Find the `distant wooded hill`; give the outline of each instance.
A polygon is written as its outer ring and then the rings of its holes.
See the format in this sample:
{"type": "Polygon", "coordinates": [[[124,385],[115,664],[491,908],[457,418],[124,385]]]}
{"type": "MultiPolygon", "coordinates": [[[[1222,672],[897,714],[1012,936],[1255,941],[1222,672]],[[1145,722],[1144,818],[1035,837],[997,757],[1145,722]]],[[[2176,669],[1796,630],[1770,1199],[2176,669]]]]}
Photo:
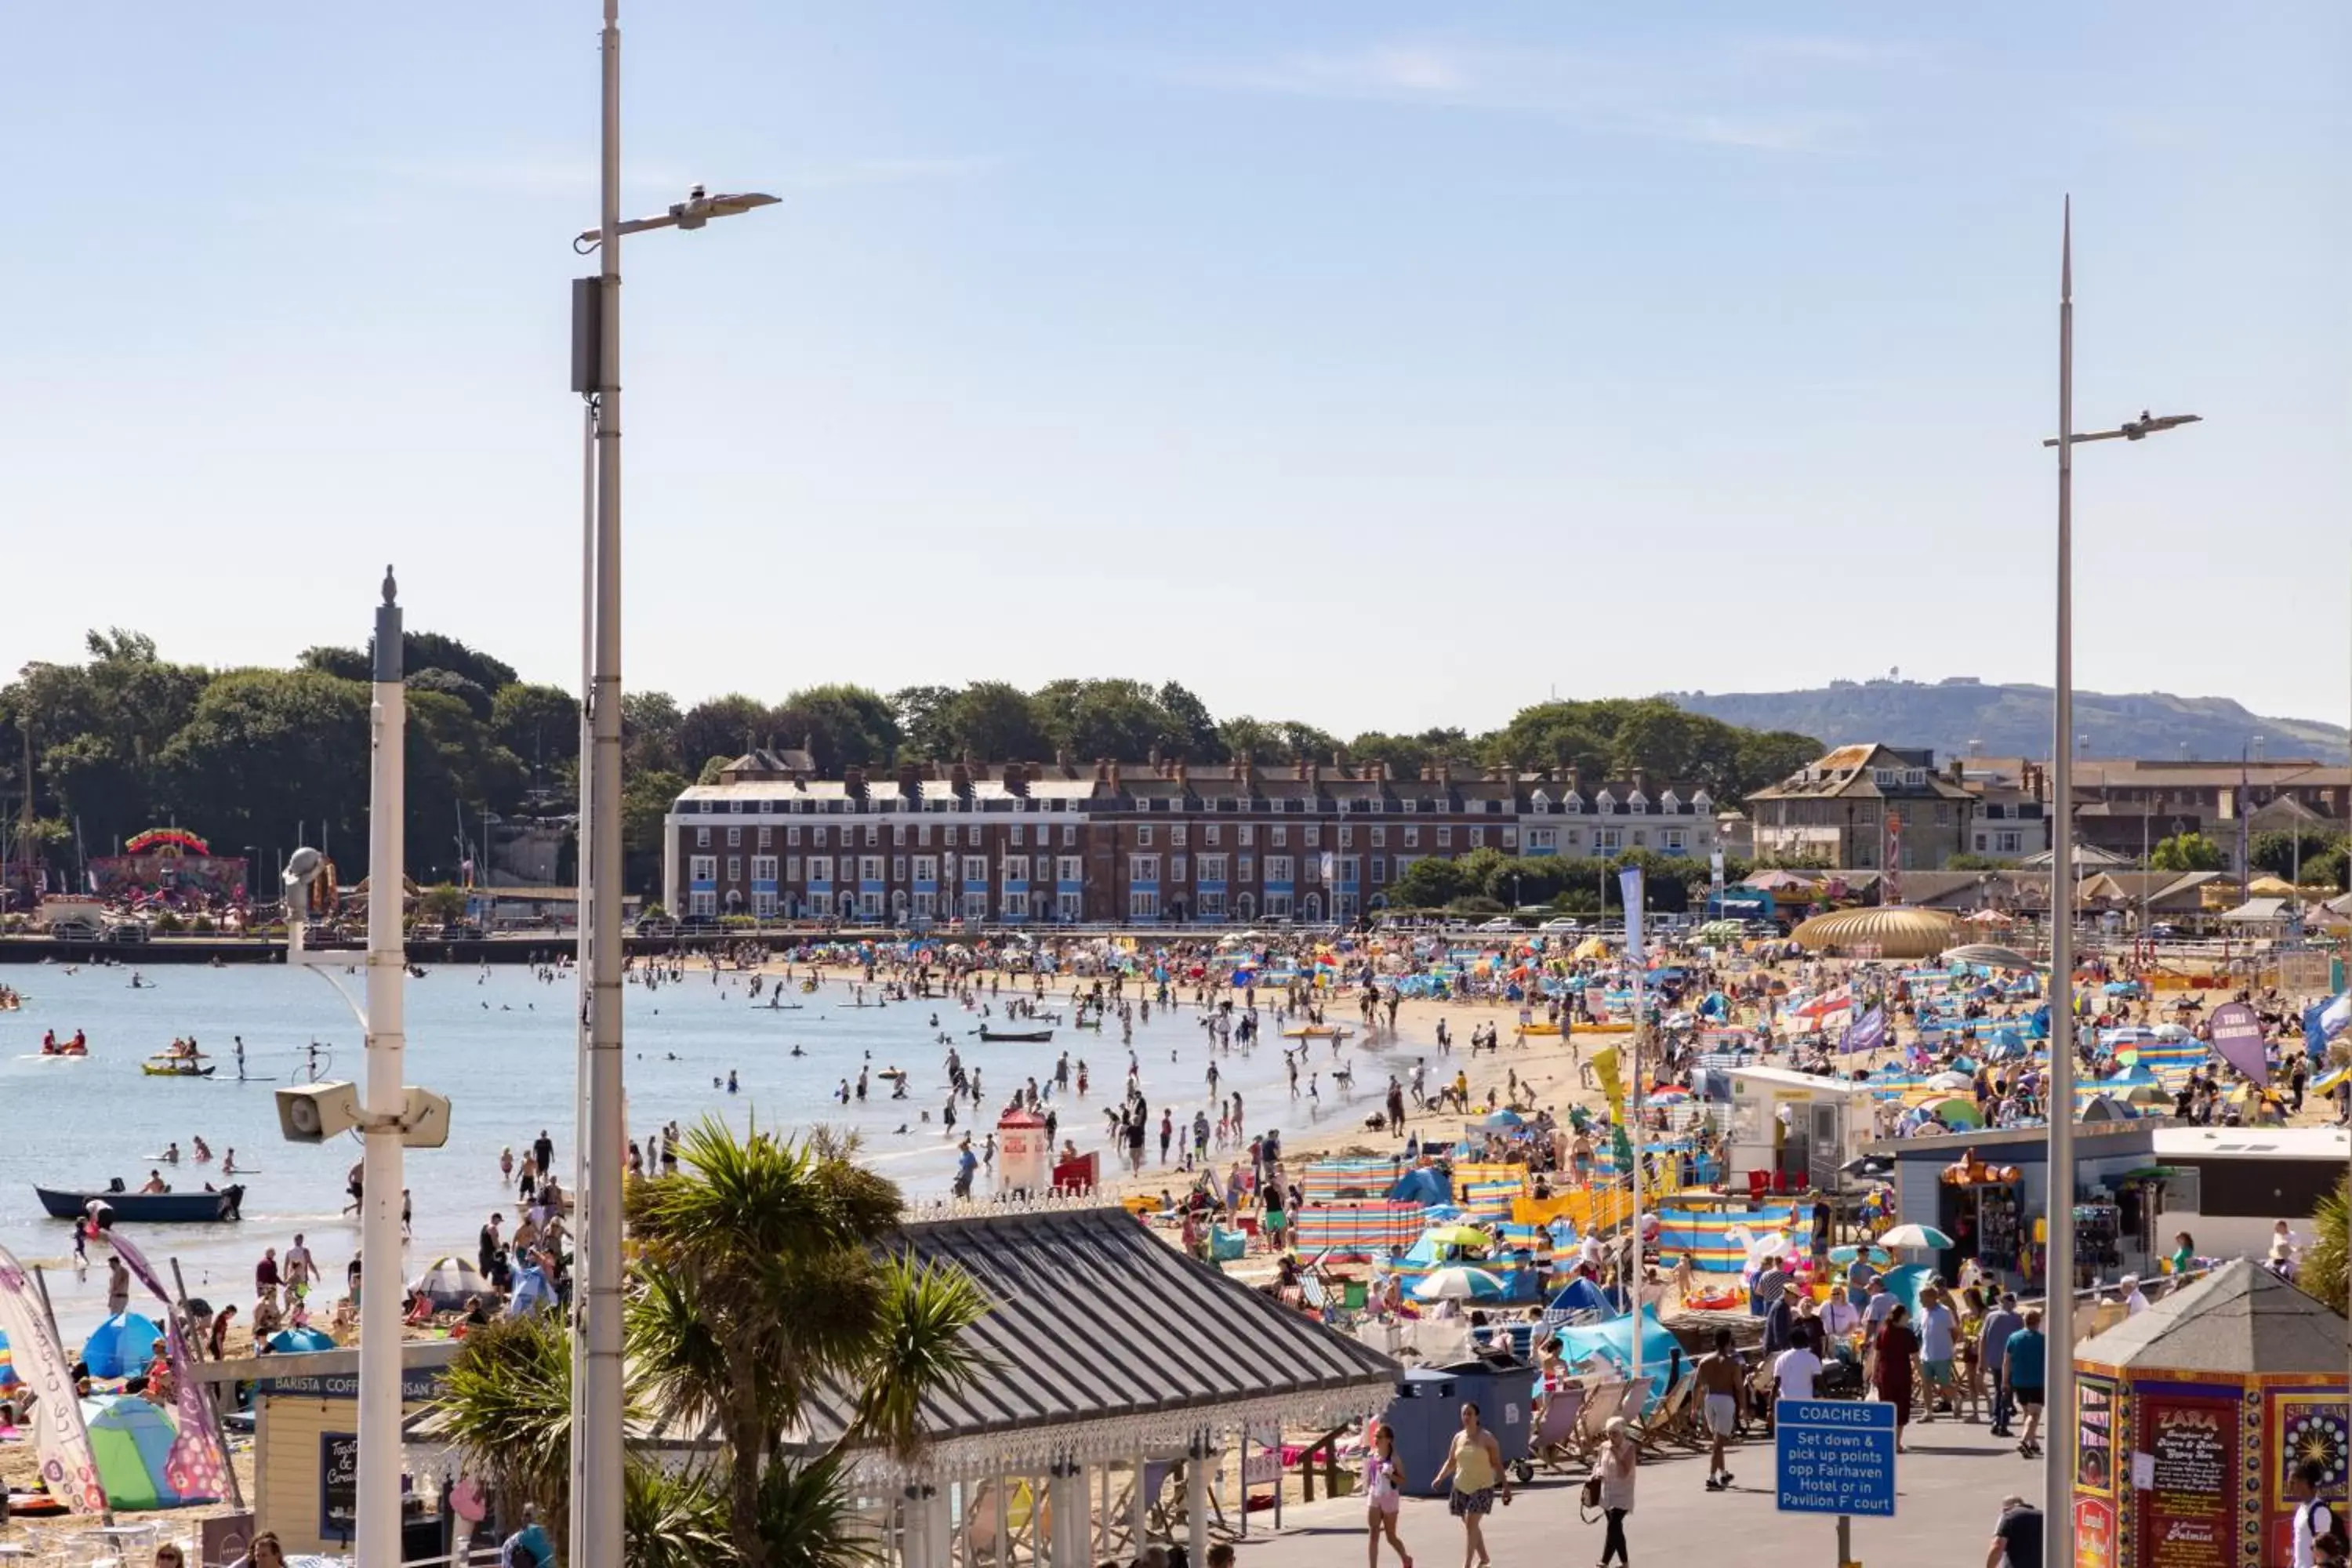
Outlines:
{"type": "MultiPolygon", "coordinates": [[[[1686,710],[1747,729],[1802,731],[1835,743],[1873,741],[1905,746],[1932,746],[1940,757],[1966,754],[1972,746],[1983,754],[2046,757],[2052,749],[2052,688],[1992,683],[1956,678],[1933,683],[1891,679],[1833,682],[1824,689],[1749,693],[1666,693],[1665,698],[1686,710]]],[[[2188,698],[2161,693],[2116,694],[2077,691],[2074,729],[2088,755],[2147,759],[2231,760],[2257,734],[2269,758],[2307,757],[2341,763],[2347,755],[2347,731],[2341,725],[2255,714],[2227,698],[2188,698]]]]}

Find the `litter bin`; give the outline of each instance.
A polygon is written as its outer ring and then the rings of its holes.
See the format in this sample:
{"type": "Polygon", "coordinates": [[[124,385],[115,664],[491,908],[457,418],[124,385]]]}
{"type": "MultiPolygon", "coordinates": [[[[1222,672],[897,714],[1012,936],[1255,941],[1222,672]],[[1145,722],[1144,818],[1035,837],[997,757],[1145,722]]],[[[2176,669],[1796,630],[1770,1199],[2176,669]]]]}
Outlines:
{"type": "Polygon", "coordinates": [[[1526,1363],[1481,1360],[1454,1364],[1442,1370],[1456,1383],[1455,1426],[1459,1425],[1458,1408],[1464,1403],[1478,1405],[1483,1427],[1495,1436],[1506,1469],[1527,1459],[1529,1451],[1536,1370],[1526,1363]]]}
{"type": "Polygon", "coordinates": [[[1405,1479],[1404,1493],[1423,1498],[1441,1495],[1432,1483],[1444,1462],[1459,1425],[1459,1381],[1449,1372],[1411,1368],[1396,1385],[1396,1395],[1381,1420],[1395,1433],[1395,1455],[1405,1479]]]}

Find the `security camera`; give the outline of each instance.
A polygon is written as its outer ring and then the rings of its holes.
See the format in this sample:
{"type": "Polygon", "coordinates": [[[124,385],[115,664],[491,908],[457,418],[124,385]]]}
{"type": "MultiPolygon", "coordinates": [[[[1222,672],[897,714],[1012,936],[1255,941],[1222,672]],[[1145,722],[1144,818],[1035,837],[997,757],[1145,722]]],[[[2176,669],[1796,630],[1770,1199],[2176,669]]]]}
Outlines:
{"type": "Polygon", "coordinates": [[[276,1089],[275,1098],[283,1137],[290,1142],[317,1144],[362,1126],[362,1117],[357,1087],[350,1082],[320,1082],[276,1089]]]}
{"type": "MultiPolygon", "coordinates": [[[[386,1119],[372,1119],[363,1111],[356,1085],[347,1082],[321,1082],[277,1089],[275,1097],[283,1137],[290,1142],[317,1144],[349,1131],[364,1131],[387,1125],[386,1119]]],[[[452,1110],[447,1098],[414,1086],[404,1086],[404,1107],[399,1116],[389,1122],[400,1131],[405,1148],[441,1148],[446,1143],[452,1110]]]]}

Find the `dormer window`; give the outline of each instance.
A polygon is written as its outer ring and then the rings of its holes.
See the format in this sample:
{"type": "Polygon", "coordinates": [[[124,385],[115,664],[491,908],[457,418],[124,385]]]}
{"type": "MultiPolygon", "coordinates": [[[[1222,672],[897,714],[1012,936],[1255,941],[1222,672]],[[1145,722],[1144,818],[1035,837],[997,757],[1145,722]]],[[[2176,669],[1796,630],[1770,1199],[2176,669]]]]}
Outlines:
{"type": "Polygon", "coordinates": [[[1612,794],[1605,789],[1596,795],[1594,803],[1596,812],[1602,815],[1609,815],[1615,811],[1617,803],[1612,794]]]}
{"type": "Polygon", "coordinates": [[[1551,802],[1547,793],[1539,789],[1532,793],[1530,799],[1531,810],[1538,815],[1549,815],[1551,809],[1551,802]]]}
{"type": "Polygon", "coordinates": [[[1711,810],[1712,801],[1706,791],[1701,789],[1692,797],[1691,807],[1694,812],[1703,814],[1711,810]]]}
{"type": "Polygon", "coordinates": [[[1926,773],[1924,769],[1913,768],[1905,771],[1902,781],[1906,785],[1920,786],[1926,784],[1926,773]]]}
{"type": "Polygon", "coordinates": [[[1634,815],[1642,815],[1646,814],[1649,803],[1645,795],[1637,791],[1629,796],[1627,804],[1630,812],[1634,815]]]}
{"type": "Polygon", "coordinates": [[[1571,791],[1562,799],[1562,810],[1569,814],[1581,814],[1584,808],[1584,803],[1579,795],[1571,791]]]}

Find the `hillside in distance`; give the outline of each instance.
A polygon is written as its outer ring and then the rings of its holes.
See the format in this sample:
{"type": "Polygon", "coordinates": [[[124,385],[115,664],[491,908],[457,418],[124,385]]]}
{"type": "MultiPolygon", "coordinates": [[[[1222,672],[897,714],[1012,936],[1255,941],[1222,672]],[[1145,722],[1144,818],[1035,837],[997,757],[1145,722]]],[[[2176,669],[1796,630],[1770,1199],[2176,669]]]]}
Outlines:
{"type": "MultiPolygon", "coordinates": [[[[2042,758],[2052,751],[2052,689],[2047,686],[1985,683],[1965,676],[1930,682],[1889,679],[1833,682],[1822,689],[1750,693],[1665,692],[1664,699],[1688,710],[1747,728],[1792,731],[1821,737],[1832,744],[1867,741],[1933,748],[1940,758],[1969,753],[2042,758]]],[[[2342,763],[2348,754],[2345,727],[2314,721],[2256,715],[2231,698],[2184,698],[2162,693],[2109,694],[2076,691],[2074,729],[2086,742],[2081,755],[2147,759],[2233,760],[2255,735],[2263,738],[2262,753],[2273,760],[2304,756],[2342,763]]]]}

